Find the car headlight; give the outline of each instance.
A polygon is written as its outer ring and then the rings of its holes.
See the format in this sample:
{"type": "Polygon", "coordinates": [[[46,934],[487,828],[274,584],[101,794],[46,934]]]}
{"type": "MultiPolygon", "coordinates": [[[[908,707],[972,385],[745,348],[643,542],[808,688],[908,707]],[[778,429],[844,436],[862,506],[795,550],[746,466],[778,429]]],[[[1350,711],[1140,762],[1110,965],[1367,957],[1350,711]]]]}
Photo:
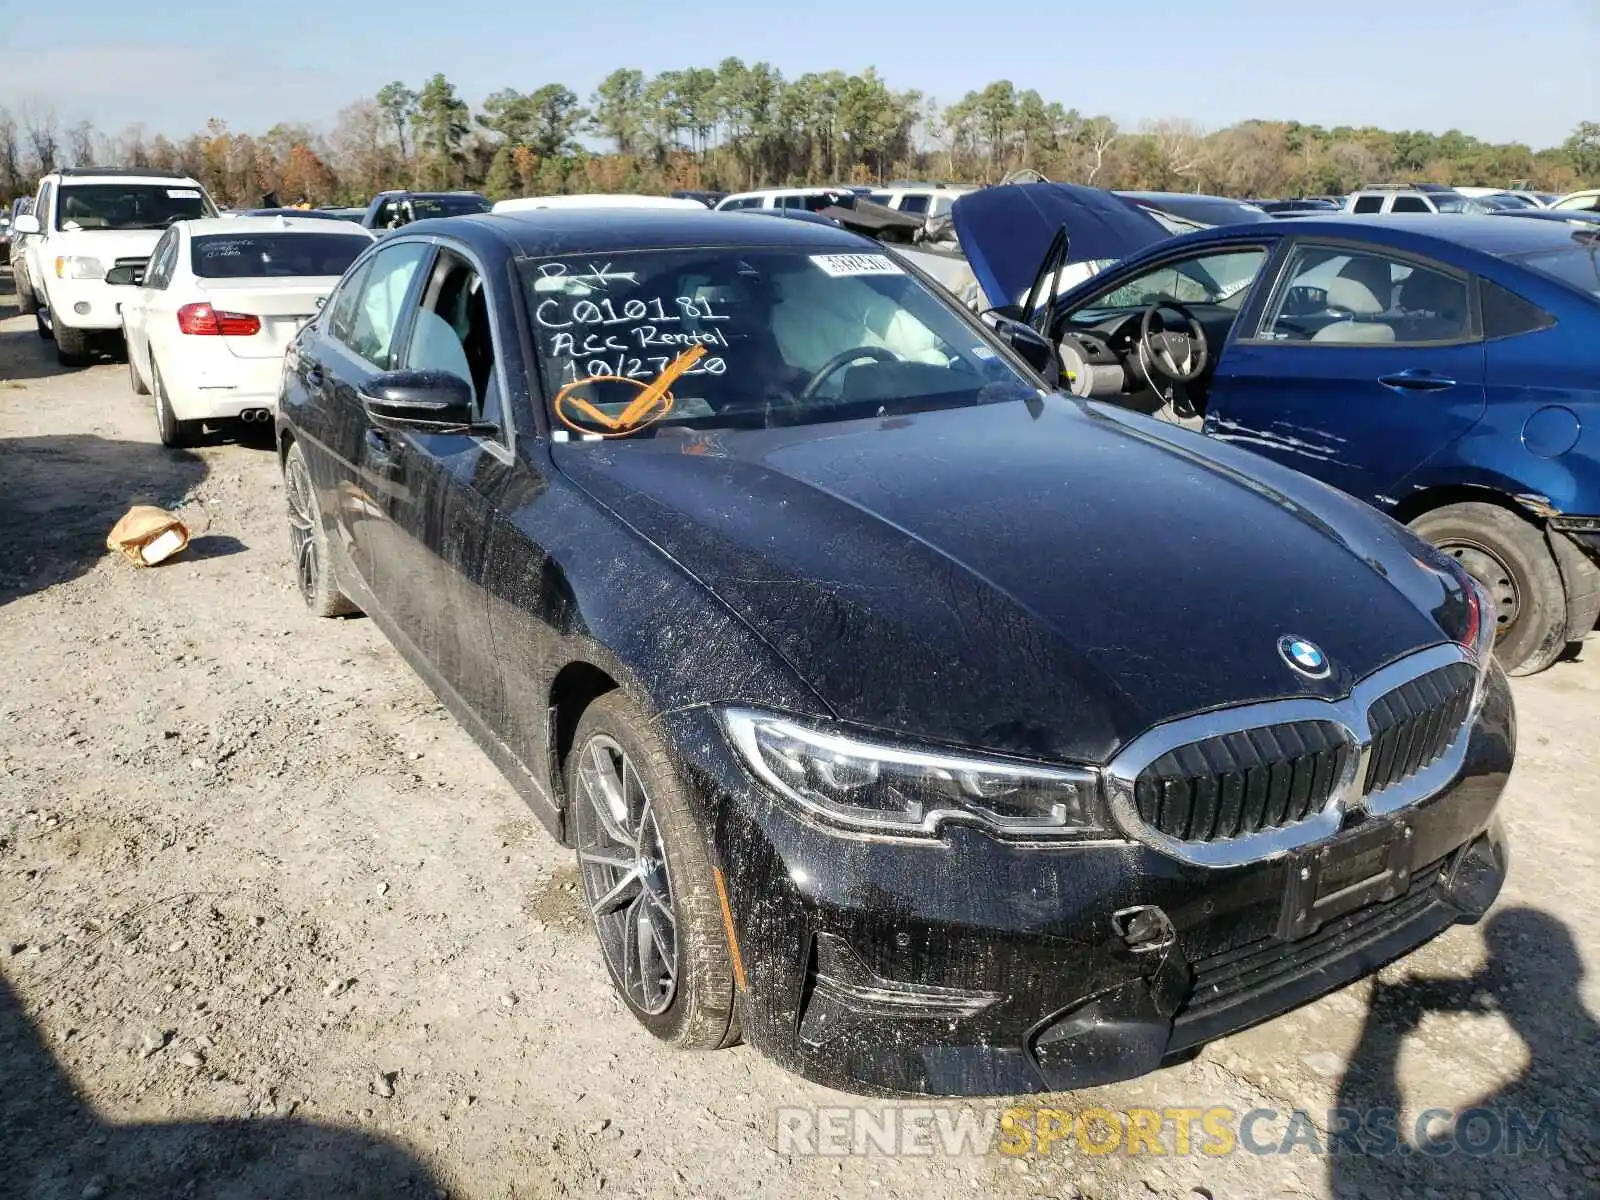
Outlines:
{"type": "Polygon", "coordinates": [[[98,258],[83,256],[65,256],[56,258],[55,266],[57,277],[83,280],[103,279],[106,273],[103,263],[98,258]]]}
{"type": "Polygon", "coordinates": [[[732,742],[753,774],[784,796],[826,821],[859,829],[902,834],[934,834],[946,820],[974,822],[1001,833],[1061,837],[1111,837],[1109,821],[1102,816],[1098,775],[1094,770],[1046,767],[879,742],[787,717],[743,709],[727,709],[722,715],[732,742]]]}
{"type": "Polygon", "coordinates": [[[1493,660],[1498,626],[1498,613],[1492,596],[1454,557],[1440,553],[1433,564],[1418,558],[1418,563],[1444,578],[1447,597],[1436,613],[1442,629],[1453,641],[1464,649],[1477,670],[1477,685],[1474,701],[1474,712],[1481,701],[1493,660]]]}

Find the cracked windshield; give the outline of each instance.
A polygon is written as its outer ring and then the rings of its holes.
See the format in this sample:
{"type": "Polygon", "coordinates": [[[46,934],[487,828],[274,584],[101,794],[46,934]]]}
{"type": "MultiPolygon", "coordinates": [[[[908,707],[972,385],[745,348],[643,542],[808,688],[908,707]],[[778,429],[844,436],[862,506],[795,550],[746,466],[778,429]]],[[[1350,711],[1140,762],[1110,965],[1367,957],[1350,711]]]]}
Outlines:
{"type": "Polygon", "coordinates": [[[541,260],[524,268],[533,328],[541,351],[543,383],[557,425],[582,436],[621,437],[656,431],[756,428],[899,414],[1028,398],[1038,391],[983,335],[885,254],[723,249],[700,249],[541,260]]]}

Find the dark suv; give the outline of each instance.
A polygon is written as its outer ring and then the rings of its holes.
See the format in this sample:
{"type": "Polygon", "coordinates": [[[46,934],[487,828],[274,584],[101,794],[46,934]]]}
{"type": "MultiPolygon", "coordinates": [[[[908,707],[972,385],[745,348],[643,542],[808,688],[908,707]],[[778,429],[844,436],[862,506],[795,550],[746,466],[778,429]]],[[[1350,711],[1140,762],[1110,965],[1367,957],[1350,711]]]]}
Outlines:
{"type": "Polygon", "coordinates": [[[489,212],[492,206],[486,197],[477,192],[434,192],[388,191],[379,193],[370,203],[360,223],[367,228],[382,230],[398,228],[418,220],[485,213],[489,212]]]}

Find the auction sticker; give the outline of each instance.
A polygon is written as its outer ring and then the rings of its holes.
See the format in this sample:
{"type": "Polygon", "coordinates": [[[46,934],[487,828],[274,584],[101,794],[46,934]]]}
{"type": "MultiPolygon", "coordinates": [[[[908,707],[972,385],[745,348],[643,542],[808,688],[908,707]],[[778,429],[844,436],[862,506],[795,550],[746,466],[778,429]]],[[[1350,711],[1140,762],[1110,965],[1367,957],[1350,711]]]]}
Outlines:
{"type": "Polygon", "coordinates": [[[876,254],[832,254],[810,256],[812,261],[830,276],[837,277],[872,275],[904,275],[903,271],[889,256],[876,254]]]}

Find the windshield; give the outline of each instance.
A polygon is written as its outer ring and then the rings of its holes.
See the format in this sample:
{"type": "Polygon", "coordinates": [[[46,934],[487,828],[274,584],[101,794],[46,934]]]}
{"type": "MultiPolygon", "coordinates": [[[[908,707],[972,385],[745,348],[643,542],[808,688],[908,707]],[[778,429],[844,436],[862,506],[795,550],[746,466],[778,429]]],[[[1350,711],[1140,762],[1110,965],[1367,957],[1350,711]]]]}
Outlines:
{"type": "Polygon", "coordinates": [[[873,253],[809,254],[787,248],[705,248],[526,261],[523,269],[544,391],[558,436],[652,436],[689,430],[746,429],[825,422],[1026,399],[1040,392],[978,329],[888,255],[873,253]]]}
{"type": "Polygon", "coordinates": [[[198,187],[175,184],[137,183],[64,184],[60,189],[55,228],[64,231],[99,229],[161,229],[176,221],[217,215],[217,210],[198,187]]]}
{"type": "Polygon", "coordinates": [[[1593,296],[1600,297],[1600,237],[1585,230],[1574,235],[1574,244],[1570,247],[1508,256],[1514,261],[1539,273],[1567,284],[1593,296]]]}
{"type": "Polygon", "coordinates": [[[341,233],[282,232],[276,233],[211,235],[193,238],[191,246],[191,263],[194,275],[201,278],[314,277],[340,276],[371,242],[371,237],[341,233]]]}
{"type": "Polygon", "coordinates": [[[1076,323],[1096,324],[1112,312],[1138,310],[1162,300],[1176,300],[1184,304],[1215,305],[1236,311],[1242,307],[1250,285],[1267,257],[1264,248],[1251,248],[1211,254],[1164,265],[1119,284],[1115,288],[1079,307],[1072,316],[1076,323]]]}

